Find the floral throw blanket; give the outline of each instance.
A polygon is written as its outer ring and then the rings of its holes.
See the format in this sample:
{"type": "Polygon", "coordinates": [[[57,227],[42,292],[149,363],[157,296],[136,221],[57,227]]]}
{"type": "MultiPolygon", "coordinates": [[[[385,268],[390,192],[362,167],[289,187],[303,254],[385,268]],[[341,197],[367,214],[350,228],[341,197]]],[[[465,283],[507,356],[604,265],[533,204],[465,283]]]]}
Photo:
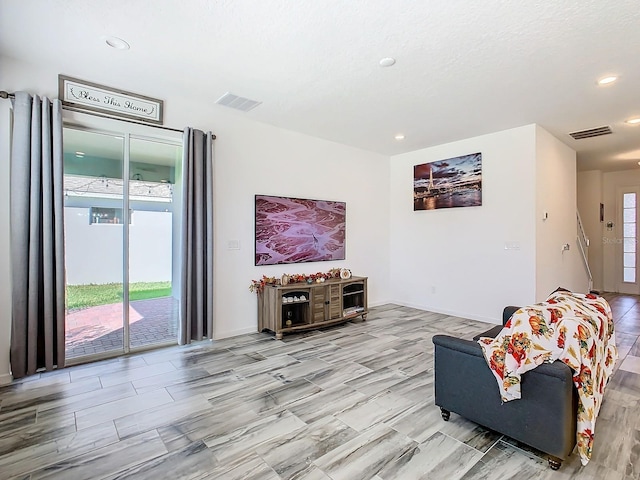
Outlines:
{"type": "Polygon", "coordinates": [[[577,418],[577,444],[582,464],[586,465],[591,457],[596,418],[601,405],[605,387],[613,370],[618,354],[615,342],[614,326],[610,307],[606,300],[593,294],[580,294],[560,290],[551,294],[545,302],[521,308],[515,312],[499,335],[494,339],[484,337],[478,340],[488,364],[497,380],[502,400],[507,401],[521,398],[520,375],[545,362],[553,362],[559,358],[574,371],[573,381],[577,389],[579,400],[577,418]]]}

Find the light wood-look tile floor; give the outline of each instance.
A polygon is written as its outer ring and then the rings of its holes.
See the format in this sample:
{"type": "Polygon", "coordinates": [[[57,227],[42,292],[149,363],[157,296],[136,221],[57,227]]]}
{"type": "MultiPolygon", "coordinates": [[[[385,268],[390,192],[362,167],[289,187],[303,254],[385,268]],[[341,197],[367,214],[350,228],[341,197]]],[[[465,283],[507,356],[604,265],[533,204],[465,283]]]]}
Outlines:
{"type": "Polygon", "coordinates": [[[593,458],[584,469],[574,453],[556,473],[548,468],[544,456],[453,414],[449,423],[442,420],[433,398],[433,334],[442,333],[468,338],[489,328],[485,323],[393,305],[373,308],[366,321],[286,337],[280,341],[265,333],[162,350],[65,369],[32,377],[0,388],[0,479],[10,479],[238,479],[381,480],[436,479],[640,479],[640,297],[606,294],[615,313],[620,361],[608,388],[598,421],[593,458]]]}

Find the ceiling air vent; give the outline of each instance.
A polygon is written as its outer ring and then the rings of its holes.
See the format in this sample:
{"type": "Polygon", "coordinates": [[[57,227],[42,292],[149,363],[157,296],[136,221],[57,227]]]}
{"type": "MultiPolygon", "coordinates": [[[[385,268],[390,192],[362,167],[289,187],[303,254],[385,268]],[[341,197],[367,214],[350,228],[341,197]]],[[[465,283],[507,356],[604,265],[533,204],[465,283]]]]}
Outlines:
{"type": "Polygon", "coordinates": [[[570,136],[577,140],[605,135],[612,134],[611,126],[602,126],[598,127],[569,133],[570,136]]]}
{"type": "Polygon", "coordinates": [[[242,111],[247,112],[261,104],[262,102],[252,100],[232,94],[227,92],[216,101],[216,103],[225,106],[236,109],[242,111]]]}

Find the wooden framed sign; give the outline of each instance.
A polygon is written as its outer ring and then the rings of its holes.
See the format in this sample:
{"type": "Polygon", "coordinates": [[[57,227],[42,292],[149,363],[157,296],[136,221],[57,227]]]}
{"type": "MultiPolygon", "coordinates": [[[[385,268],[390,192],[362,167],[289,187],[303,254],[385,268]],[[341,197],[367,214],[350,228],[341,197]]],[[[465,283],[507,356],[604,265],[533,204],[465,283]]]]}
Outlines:
{"type": "Polygon", "coordinates": [[[163,101],[161,100],[85,81],[59,74],[59,97],[64,105],[84,110],[99,112],[112,116],[125,118],[153,124],[162,125],[163,121],[163,101]]]}

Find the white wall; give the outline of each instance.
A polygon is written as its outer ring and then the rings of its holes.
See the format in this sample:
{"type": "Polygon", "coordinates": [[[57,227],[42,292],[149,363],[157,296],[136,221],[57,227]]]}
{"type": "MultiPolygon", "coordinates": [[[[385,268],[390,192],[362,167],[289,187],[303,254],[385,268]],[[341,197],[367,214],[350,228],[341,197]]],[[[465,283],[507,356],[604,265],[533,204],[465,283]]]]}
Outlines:
{"type": "Polygon", "coordinates": [[[216,285],[216,336],[221,337],[256,330],[256,297],[248,291],[250,280],[272,275],[279,276],[283,273],[311,273],[345,265],[356,275],[369,276],[369,304],[382,304],[392,299],[388,290],[389,234],[389,213],[388,158],[383,156],[256,123],[248,122],[234,115],[218,123],[214,128],[218,138],[215,143],[215,201],[217,206],[215,224],[215,241],[219,248],[215,251],[216,285]],[[346,201],[346,260],[303,264],[254,267],[254,197],[255,193],[346,201]],[[240,250],[227,250],[229,240],[240,240],[240,250]]]}
{"type": "MultiPolygon", "coordinates": [[[[251,114],[237,112],[215,105],[212,99],[181,98],[177,92],[158,92],[151,84],[146,94],[165,99],[165,125],[177,128],[188,126],[213,131],[219,138],[214,142],[215,174],[215,303],[214,334],[216,338],[257,331],[257,298],[248,289],[251,280],[264,275],[280,275],[284,273],[308,273],[346,266],[355,274],[369,277],[369,302],[373,305],[387,302],[392,298],[388,289],[389,269],[389,161],[388,157],[251,121],[251,114]],[[339,261],[264,267],[254,267],[254,197],[258,193],[347,201],[347,252],[345,261],[339,261]],[[241,250],[227,250],[228,240],[239,240],[241,250]]],[[[22,90],[57,97],[57,73],[62,73],[100,83],[111,83],[81,70],[60,72],[40,69],[2,58],[3,88],[9,91],[22,90]]],[[[8,372],[8,364],[10,317],[5,307],[0,313],[0,378],[8,372]]],[[[0,232],[0,279],[9,279],[8,231],[0,232]]],[[[8,142],[0,142],[0,168],[7,169],[9,155],[8,142]]],[[[8,202],[8,172],[0,177],[0,198],[8,202]]],[[[0,285],[0,300],[5,299],[4,306],[10,303],[8,282],[2,281],[0,285]]],[[[7,209],[0,209],[5,225],[9,223],[7,209]]],[[[0,134],[6,137],[8,129],[4,118],[0,134]]],[[[124,78],[116,87],[128,89],[124,78]]],[[[6,117],[7,102],[1,102],[6,117]]],[[[79,119],[89,117],[77,115],[79,119]]]]}
{"type": "Polygon", "coordinates": [[[536,301],[542,301],[559,286],[573,291],[588,292],[588,277],[582,261],[577,243],[577,225],[576,212],[577,208],[576,191],[576,152],[558,140],[541,127],[536,126],[536,230],[536,301]],[[563,244],[569,244],[570,249],[566,251],[561,250],[563,244]],[[544,221],[543,216],[546,211],[549,217],[544,221]]]}
{"type": "MultiPolygon", "coordinates": [[[[603,290],[603,244],[602,237],[605,223],[600,222],[600,205],[603,201],[603,176],[601,170],[592,170],[588,171],[578,172],[577,177],[577,201],[578,207],[585,232],[590,242],[588,249],[589,266],[591,270],[593,278],[593,288],[596,290],[603,290]]],[[[605,209],[614,207],[608,205],[605,209]]]]}
{"type": "Polygon", "coordinates": [[[603,264],[604,290],[612,292],[618,291],[618,284],[622,274],[620,270],[617,266],[616,249],[619,248],[622,237],[622,228],[617,195],[620,187],[640,187],[640,169],[613,172],[607,172],[603,174],[603,202],[605,205],[605,213],[604,224],[602,233],[603,249],[603,264]],[[609,222],[614,222],[614,227],[612,231],[607,230],[606,225],[609,222]]]}
{"type": "Polygon", "coordinates": [[[497,323],[504,306],[532,303],[535,295],[535,182],[536,126],[530,125],[518,128],[472,138],[392,157],[391,162],[390,214],[391,218],[390,285],[393,300],[406,305],[497,323]],[[413,166],[476,152],[482,152],[482,206],[413,212],[413,166]],[[520,250],[505,250],[505,242],[517,242],[520,250]]]}

